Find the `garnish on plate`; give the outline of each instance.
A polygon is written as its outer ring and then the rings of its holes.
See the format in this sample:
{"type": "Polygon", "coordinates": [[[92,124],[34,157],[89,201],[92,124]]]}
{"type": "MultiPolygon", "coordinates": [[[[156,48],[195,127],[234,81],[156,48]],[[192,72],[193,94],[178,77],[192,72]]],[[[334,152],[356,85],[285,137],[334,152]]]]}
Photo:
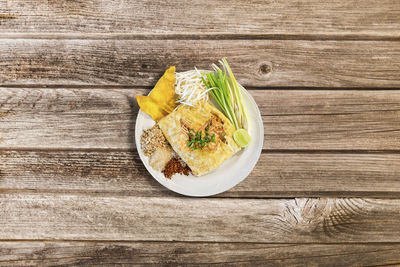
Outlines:
{"type": "Polygon", "coordinates": [[[196,69],[183,72],[176,72],[175,92],[178,97],[177,103],[194,107],[198,105],[202,101],[209,101],[208,92],[212,89],[208,89],[202,80],[202,76],[205,75],[206,71],[200,71],[196,69]]]}
{"type": "Polygon", "coordinates": [[[157,83],[154,88],[148,96],[136,95],[136,98],[141,110],[151,116],[153,120],[157,121],[170,113],[175,109],[177,105],[175,102],[175,89],[174,85],[175,81],[175,66],[172,66],[167,70],[157,83]]]}
{"type": "Polygon", "coordinates": [[[242,147],[248,146],[251,141],[251,138],[248,132],[248,124],[246,110],[241,92],[243,87],[238,83],[226,59],[224,58],[218,62],[220,62],[222,69],[215,64],[212,65],[214,72],[209,72],[204,75],[206,76],[201,78],[208,89],[210,94],[217,103],[223,112],[234,125],[237,131],[234,135],[235,142],[242,147]]]}
{"type": "Polygon", "coordinates": [[[189,137],[187,141],[187,145],[190,149],[194,150],[197,149],[201,149],[208,145],[211,142],[215,143],[215,134],[214,132],[211,136],[208,131],[210,126],[210,124],[208,124],[205,128],[204,133],[204,137],[201,130],[196,131],[192,129],[188,129],[188,135],[189,137]]]}
{"type": "Polygon", "coordinates": [[[166,139],[158,125],[158,123],[152,127],[144,131],[141,137],[140,143],[142,148],[143,154],[149,158],[149,163],[152,168],[158,171],[161,171],[167,163],[174,156],[174,152],[169,144],[166,139]]]}
{"type": "Polygon", "coordinates": [[[187,176],[189,175],[191,171],[189,167],[179,158],[178,157],[174,157],[169,161],[168,161],[165,167],[162,172],[163,172],[164,176],[169,179],[175,174],[182,174],[187,176]]]}

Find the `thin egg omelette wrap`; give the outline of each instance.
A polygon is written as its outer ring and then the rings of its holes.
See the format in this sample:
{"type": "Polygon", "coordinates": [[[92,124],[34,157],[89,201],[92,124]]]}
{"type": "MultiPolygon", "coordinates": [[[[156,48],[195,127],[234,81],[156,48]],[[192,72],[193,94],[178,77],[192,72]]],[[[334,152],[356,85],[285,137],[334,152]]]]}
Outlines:
{"type": "Polygon", "coordinates": [[[235,128],[231,122],[217,109],[207,102],[204,102],[197,106],[193,107],[185,105],[180,105],[175,111],[164,117],[158,122],[160,128],[173,149],[190,168],[194,176],[201,176],[217,168],[223,162],[240,150],[233,139],[233,135],[235,128]],[[213,138],[202,149],[191,149],[188,145],[189,136],[188,131],[190,129],[195,132],[202,131],[203,135],[207,131],[213,138]]]}

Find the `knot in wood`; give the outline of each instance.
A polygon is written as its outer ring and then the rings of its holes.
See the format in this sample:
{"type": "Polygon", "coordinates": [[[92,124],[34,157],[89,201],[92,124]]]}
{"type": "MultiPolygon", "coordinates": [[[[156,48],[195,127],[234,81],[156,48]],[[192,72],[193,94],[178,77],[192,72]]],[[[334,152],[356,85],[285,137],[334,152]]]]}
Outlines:
{"type": "Polygon", "coordinates": [[[259,73],[263,75],[265,75],[269,74],[272,70],[272,68],[270,64],[262,63],[259,67],[259,73]]]}

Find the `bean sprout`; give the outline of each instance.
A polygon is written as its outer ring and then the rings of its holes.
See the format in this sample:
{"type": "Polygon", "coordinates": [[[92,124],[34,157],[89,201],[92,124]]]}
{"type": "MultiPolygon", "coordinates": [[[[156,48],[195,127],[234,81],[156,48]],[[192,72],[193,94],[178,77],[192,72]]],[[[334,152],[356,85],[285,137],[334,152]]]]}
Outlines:
{"type": "Polygon", "coordinates": [[[176,72],[175,92],[178,96],[178,100],[175,102],[182,104],[194,107],[201,101],[208,101],[208,91],[212,90],[212,88],[208,89],[200,77],[205,77],[205,74],[209,71],[200,71],[196,69],[183,72],[176,72]]]}

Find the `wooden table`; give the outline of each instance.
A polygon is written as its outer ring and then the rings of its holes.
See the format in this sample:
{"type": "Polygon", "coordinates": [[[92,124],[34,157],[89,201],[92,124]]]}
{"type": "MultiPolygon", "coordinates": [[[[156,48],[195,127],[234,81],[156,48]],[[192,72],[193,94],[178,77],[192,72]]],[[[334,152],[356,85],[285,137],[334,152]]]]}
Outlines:
{"type": "Polygon", "coordinates": [[[395,0],[365,1],[334,0],[215,1],[181,0],[165,3],[161,1],[75,0],[0,0],[0,265],[46,265],[191,264],[307,266],[390,265],[400,264],[400,90],[400,2],[395,0]],[[263,152],[255,169],[247,179],[229,191],[209,198],[190,198],[177,195],[158,184],[148,173],[139,159],[135,146],[134,129],[137,112],[136,94],[147,94],[166,68],[174,64],[179,72],[193,67],[206,68],[222,57],[227,57],[238,79],[256,99],[263,117],[265,132],[263,152]]]}

